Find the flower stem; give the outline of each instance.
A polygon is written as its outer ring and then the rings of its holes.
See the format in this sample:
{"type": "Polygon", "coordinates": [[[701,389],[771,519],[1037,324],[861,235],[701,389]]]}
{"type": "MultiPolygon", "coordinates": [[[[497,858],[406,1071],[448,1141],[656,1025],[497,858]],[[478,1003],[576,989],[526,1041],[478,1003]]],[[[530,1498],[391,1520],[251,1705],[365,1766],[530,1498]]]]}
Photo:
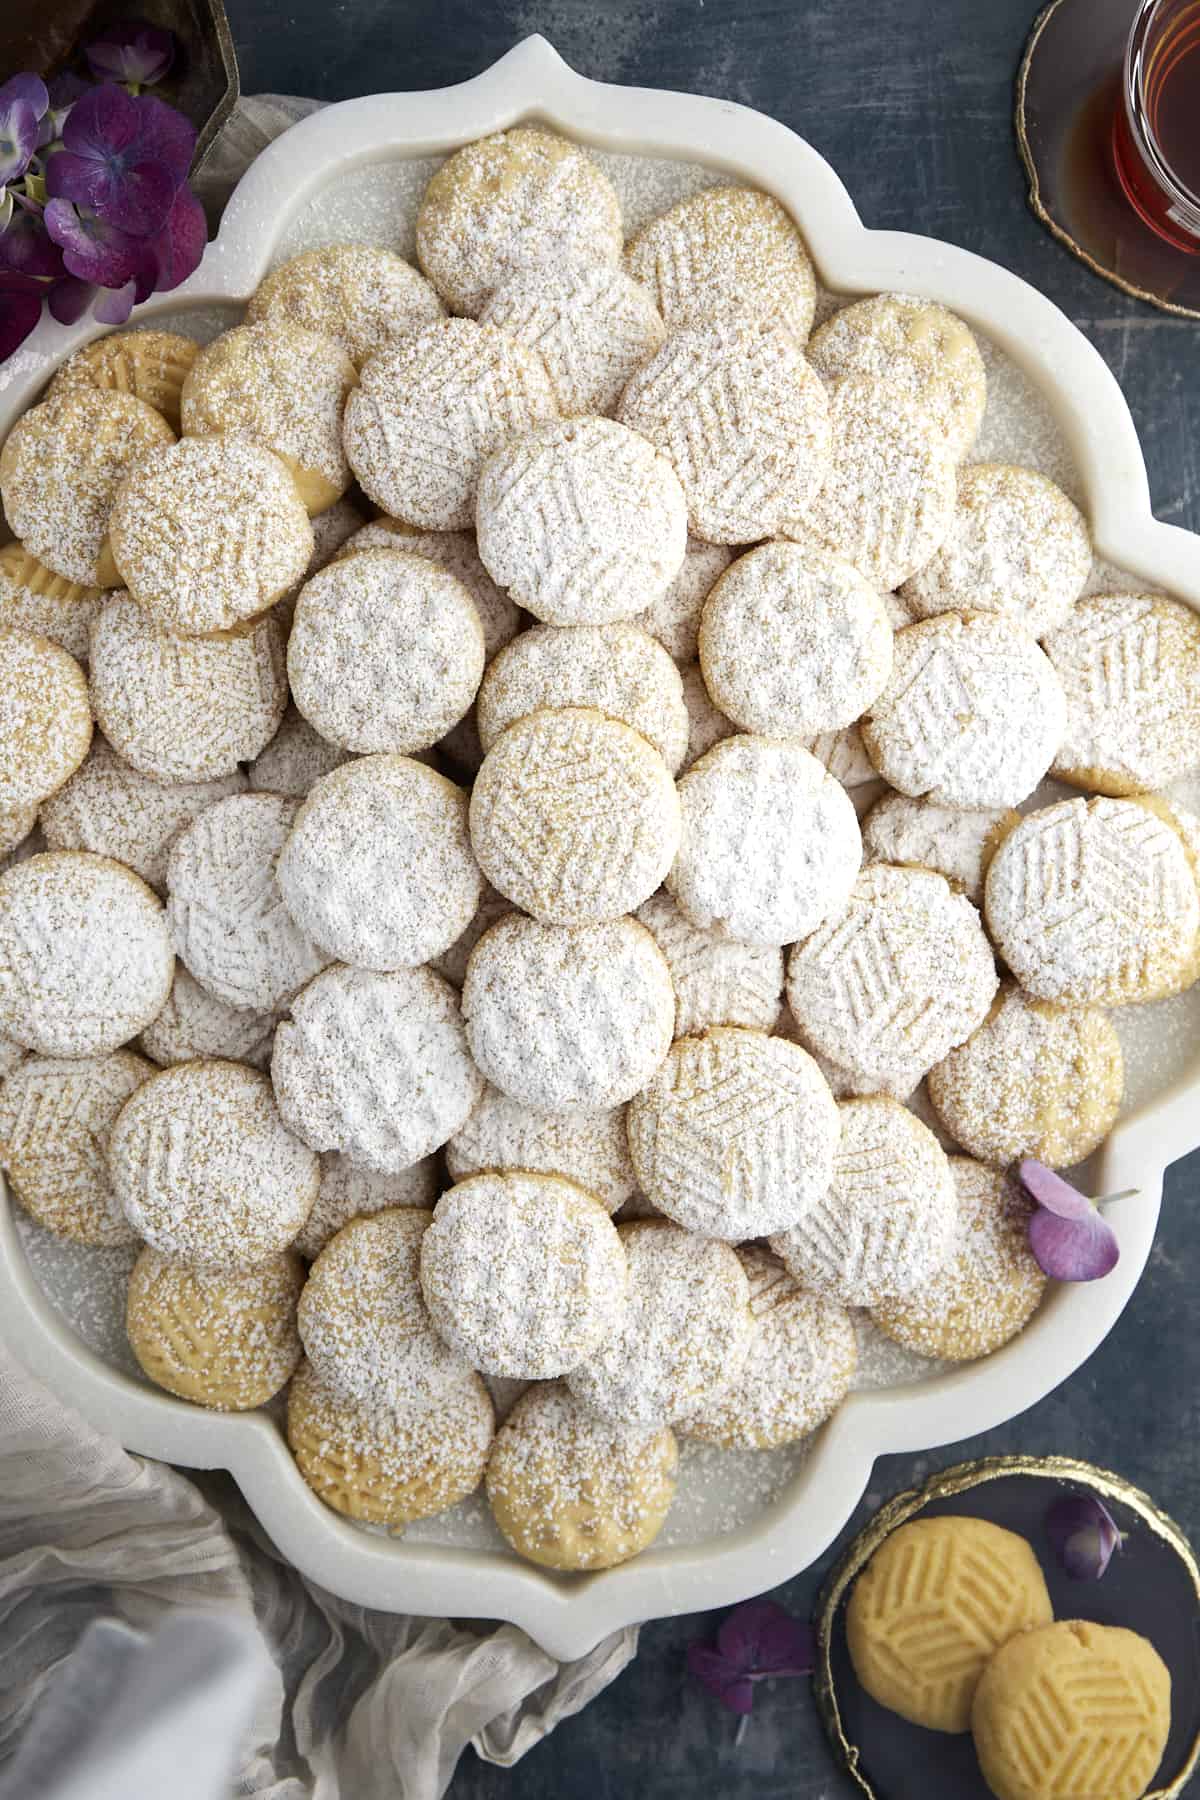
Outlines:
{"type": "Polygon", "coordinates": [[[739,1747],[743,1741],[749,1725],[750,1719],[750,1714],[743,1714],[739,1720],[736,1730],[733,1742],[735,1748],[739,1747]]]}

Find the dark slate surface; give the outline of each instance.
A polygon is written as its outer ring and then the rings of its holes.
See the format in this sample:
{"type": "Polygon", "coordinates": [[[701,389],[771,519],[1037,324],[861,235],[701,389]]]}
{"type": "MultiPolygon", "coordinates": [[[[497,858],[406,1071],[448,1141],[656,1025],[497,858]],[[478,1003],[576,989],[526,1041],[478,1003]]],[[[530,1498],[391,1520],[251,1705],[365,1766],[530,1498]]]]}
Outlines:
{"type": "MultiPolygon", "coordinates": [[[[583,73],[606,80],[713,94],[763,109],[806,136],[837,166],[868,225],[916,230],[959,243],[1017,271],[1060,304],[1095,342],[1120,380],[1144,439],[1156,512],[1165,519],[1200,530],[1200,329],[1128,300],[1082,268],[1043,233],[1027,210],[1011,132],[1012,77],[1037,0],[611,0],[476,0],[227,0],[246,92],[315,93],[327,99],[448,84],[474,75],[527,33],[540,30],[583,73]]],[[[763,1693],[742,1746],[734,1749],[730,1721],[683,1676],[683,1649],[715,1622],[703,1616],[648,1625],[637,1661],[599,1700],[508,1773],[465,1758],[451,1790],[456,1800],[558,1800],[587,1792],[597,1800],[672,1800],[712,1795],[727,1800],[823,1800],[857,1791],[833,1767],[803,1683],[763,1693]]],[[[1071,1453],[1123,1471],[1200,1539],[1200,1347],[1192,1326],[1200,1154],[1172,1170],[1152,1265],[1118,1328],[1085,1368],[1053,1396],[1004,1428],[927,1457],[883,1460],[847,1536],[883,1498],[938,1466],[976,1455],[1014,1451],[1071,1453]]],[[[818,1569],[777,1590],[784,1605],[806,1613],[820,1580],[818,1569]]]]}

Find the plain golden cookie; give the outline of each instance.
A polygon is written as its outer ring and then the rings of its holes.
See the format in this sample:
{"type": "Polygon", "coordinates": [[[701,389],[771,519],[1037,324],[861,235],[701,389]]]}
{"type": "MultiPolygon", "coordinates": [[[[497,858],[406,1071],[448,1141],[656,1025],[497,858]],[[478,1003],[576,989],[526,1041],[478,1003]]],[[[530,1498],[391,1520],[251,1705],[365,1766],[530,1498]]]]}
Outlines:
{"type": "Polygon", "coordinates": [[[80,387],[132,395],[159,412],[176,434],[180,428],[180,398],[183,384],[202,347],[193,339],[177,333],[151,330],[110,333],[76,351],[56,373],[47,392],[50,399],[80,387]]]}
{"type": "Polygon", "coordinates": [[[442,304],[426,279],[405,260],[383,247],[355,242],[317,247],[288,260],[265,277],[247,304],[247,323],[284,323],[336,340],[357,368],[392,340],[410,335],[443,315],[442,304]]]}
{"type": "Polygon", "coordinates": [[[1054,1614],[1044,1578],[1033,1550],[1024,1538],[981,1519],[950,1515],[911,1520],[890,1533],[854,1584],[846,1610],[846,1639],[857,1679],[875,1701],[919,1726],[951,1734],[970,1731],[972,1700],[991,1655],[1019,1634],[1050,1624],[1054,1614]]]}
{"type": "Polygon", "coordinates": [[[296,1305],[304,1280],[302,1262],[293,1253],[278,1255],[248,1270],[233,1271],[196,1268],[147,1246],[130,1272],[125,1322],[130,1345],[142,1369],[157,1386],[194,1403],[219,1411],[239,1411],[261,1406],[284,1386],[300,1361],[302,1351],[296,1325],[296,1305]]]}
{"type": "Polygon", "coordinates": [[[104,603],[105,591],[96,586],[79,584],[56,574],[17,541],[0,548],[0,628],[24,630],[49,638],[86,666],[91,624],[104,603]]]}
{"type": "Polygon", "coordinates": [[[52,640],[25,630],[0,629],[0,811],[11,812],[40,804],[65,783],[86,758],[92,735],[92,714],[86,678],[76,660],[52,640]]]}
{"type": "Polygon", "coordinates": [[[975,1747],[985,1780],[998,1800],[1078,1800],[1085,1795],[1103,1796],[1103,1800],[1138,1800],[1153,1780],[1166,1747],[1171,1722],[1171,1676],[1151,1642],[1127,1629],[1081,1621],[1060,1621],[1011,1640],[992,1658],[977,1687],[971,1718],[975,1747]]]}

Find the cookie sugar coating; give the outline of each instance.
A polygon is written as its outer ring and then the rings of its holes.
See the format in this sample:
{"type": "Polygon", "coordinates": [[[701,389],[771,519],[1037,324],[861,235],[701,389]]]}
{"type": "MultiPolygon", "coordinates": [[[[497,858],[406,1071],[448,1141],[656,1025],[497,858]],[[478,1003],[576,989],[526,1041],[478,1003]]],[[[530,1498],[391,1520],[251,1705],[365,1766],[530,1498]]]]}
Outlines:
{"type": "Polygon", "coordinates": [[[157,1073],[134,1093],[117,1118],[109,1141],[109,1168],[116,1195],[135,1231],[160,1252],[198,1265],[226,1269],[247,1269],[288,1247],[302,1226],[316,1198],[319,1175],[317,1157],[284,1127],[267,1077],[243,1065],[215,1060],[189,1063],[157,1073]]]}
{"type": "Polygon", "coordinates": [[[731,562],[734,553],[726,546],[710,544],[689,536],[681,569],[668,589],[632,621],[660,642],[681,669],[697,661],[699,628],[704,604],[715,583],[731,562]]]}
{"type": "Polygon", "coordinates": [[[1034,1549],[1024,1538],[981,1519],[946,1515],[909,1520],[889,1534],[855,1582],[846,1611],[847,1642],[857,1679],[875,1701],[919,1726],[948,1733],[966,1733],[971,1727],[972,1700],[991,1656],[1012,1638],[1050,1624],[1054,1612],[1034,1549]]]}
{"type": "Polygon", "coordinates": [[[625,1106],[576,1112],[552,1112],[526,1105],[489,1086],[468,1118],[446,1145],[446,1168],[454,1182],[485,1170],[518,1170],[561,1176],[591,1193],[611,1215],[633,1196],[637,1186],[628,1146],[625,1106]]]}
{"type": "Polygon", "coordinates": [[[483,892],[483,881],[468,838],[466,794],[435,771],[406,757],[384,754],[352,761],[318,781],[303,804],[276,870],[287,908],[301,928],[332,956],[351,964],[383,971],[427,962],[449,948],[471,920],[483,892]]]}
{"type": "Polygon", "coordinates": [[[663,1212],[687,1229],[734,1242],[786,1229],[819,1203],[832,1178],[839,1128],[838,1109],[813,1059],[797,1045],[740,1027],[717,1026],[700,1036],[677,1040],[659,1072],[630,1106],[628,1122],[631,1151],[642,1191],[663,1212]]]}
{"type": "Polygon", "coordinates": [[[342,1153],[322,1153],[318,1198],[295,1242],[296,1251],[313,1261],[337,1233],[354,1219],[370,1217],[395,1207],[431,1209],[439,1189],[439,1172],[435,1156],[425,1157],[394,1174],[357,1168],[342,1153]]]}
{"type": "Polygon", "coordinates": [[[247,323],[286,323],[337,341],[357,368],[392,340],[408,336],[443,316],[443,307],[430,285],[409,263],[383,247],[355,242],[316,247],[288,260],[264,278],[247,305],[247,323]]]}
{"type": "Polygon", "coordinates": [[[15,541],[0,548],[0,628],[25,631],[49,638],[86,666],[89,649],[89,627],[104,603],[104,591],[97,586],[75,583],[47,568],[23,545],[15,541]]]}
{"type": "Polygon", "coordinates": [[[304,1281],[301,1260],[291,1253],[274,1257],[251,1269],[237,1271],[196,1268],[147,1246],[131,1272],[125,1322],[130,1345],[143,1371],[160,1387],[194,1403],[221,1411],[242,1411],[262,1405],[283,1387],[301,1359],[301,1346],[296,1327],[296,1304],[304,1281]]]}
{"type": "Polygon", "coordinates": [[[651,933],[666,959],[675,995],[675,1038],[693,1035],[714,1024],[742,1025],[770,1032],[778,1022],[781,1008],[784,970],[783,953],[778,947],[750,945],[719,930],[694,926],[665,890],[651,896],[638,910],[637,918],[651,933]]]}
{"type": "MultiPolygon", "coordinates": [[[[883,862],[923,867],[942,875],[977,907],[982,901],[986,872],[997,846],[1020,819],[1013,808],[972,809],[944,806],[925,799],[889,792],[876,802],[861,822],[865,862],[883,862]]],[[[876,771],[869,765],[872,779],[876,771]]]]}
{"type": "Polygon", "coordinates": [[[493,292],[480,318],[529,346],[542,356],[564,415],[608,414],[614,411],[625,385],[639,365],[658,350],[665,338],[664,324],[647,289],[618,267],[603,262],[573,263],[567,261],[518,271],[493,292]]]}
{"type": "Polygon", "coordinates": [[[597,1418],[559,1383],[538,1384],[520,1397],[498,1432],[487,1469],[487,1493],[496,1524],[513,1549],[528,1560],[547,1568],[582,1570],[607,1568],[628,1560],[650,1545],[663,1525],[676,1489],[677,1445],[671,1430],[623,1426],[597,1418]]]}
{"type": "Polygon", "coordinates": [[[193,339],[177,333],[149,330],[108,333],[74,353],[57,371],[47,392],[50,399],[80,388],[131,395],[159,412],[175,434],[180,430],[180,398],[183,384],[202,347],[193,339]]]}
{"type": "Polygon", "coordinates": [[[253,761],[248,772],[249,787],[256,792],[270,792],[298,800],[304,799],[318,780],[351,759],[350,753],[322,737],[290,702],[279,730],[253,761]]]}
{"type": "Polygon", "coordinates": [[[523,616],[519,607],[492,579],[480,559],[472,531],[426,531],[385,516],[363,526],[346,541],[344,548],[347,554],[363,549],[397,549],[428,559],[456,578],[467,590],[473,600],[483,632],[486,662],[490,662],[520,631],[523,616]]]}
{"type": "Polygon", "coordinates": [[[75,1057],[104,1054],[125,1044],[156,1017],[169,994],[174,970],[174,955],[162,903],[137,875],[110,859],[81,852],[49,852],[11,866],[0,875],[0,1034],[41,1055],[75,1057]]]}
{"type": "Polygon", "coordinates": [[[0,628],[0,812],[16,812],[39,805],[67,781],[86,758],[92,735],[92,718],[86,678],[76,660],[51,639],[23,630],[0,628]]]}
{"type": "Polygon", "coordinates": [[[688,748],[679,772],[684,774],[711,749],[726,738],[737,734],[737,728],[712,702],[704,682],[702,671],[698,662],[681,668],[683,695],[689,718],[689,737],[688,748]]]}
{"type": "Polygon", "coordinates": [[[268,1068],[276,1022],[275,1012],[230,1006],[203,989],[178,960],[170,995],[155,1019],[141,1032],[140,1047],[160,1067],[209,1058],[246,1063],[258,1069],[268,1068]]]}

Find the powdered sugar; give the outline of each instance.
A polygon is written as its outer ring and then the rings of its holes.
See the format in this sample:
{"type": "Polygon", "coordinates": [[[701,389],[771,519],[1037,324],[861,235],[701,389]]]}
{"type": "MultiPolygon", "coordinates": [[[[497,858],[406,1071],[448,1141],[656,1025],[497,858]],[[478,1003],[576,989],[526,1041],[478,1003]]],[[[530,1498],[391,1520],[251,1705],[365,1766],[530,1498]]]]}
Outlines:
{"type": "Polygon", "coordinates": [[[865,861],[916,865],[933,869],[961,889],[975,906],[982,903],[985,868],[1004,830],[1018,821],[1015,811],[997,808],[979,810],[939,805],[929,799],[916,799],[900,794],[886,794],[873,805],[861,824],[865,861]]]}
{"type": "Polygon", "coordinates": [[[624,387],[636,368],[659,348],[665,337],[664,325],[647,290],[617,267],[601,262],[536,266],[513,275],[493,292],[481,314],[482,322],[492,324],[533,349],[542,357],[564,414],[607,414],[614,411],[624,387]]]}
{"type": "Polygon", "coordinates": [[[698,656],[698,633],[703,606],[715,582],[732,560],[732,553],[725,545],[713,545],[689,536],[682,566],[667,590],[632,621],[660,642],[677,664],[684,666],[694,663],[698,656]]]}
{"type": "Polygon", "coordinates": [[[782,951],[777,947],[745,944],[721,931],[694,926],[666,891],[659,891],[639,908],[637,917],[653,935],[666,960],[675,994],[675,1037],[689,1035],[715,1024],[743,1025],[770,1031],[779,1020],[784,972],[782,951]]]}
{"type": "Polygon", "coordinates": [[[432,560],[456,578],[471,593],[483,632],[486,658],[488,662],[517,635],[523,618],[519,608],[494,582],[480,560],[473,534],[466,531],[423,531],[386,516],[362,527],[345,543],[346,552],[383,548],[400,550],[432,560]]]}
{"type": "Polygon", "coordinates": [[[253,790],[270,792],[299,800],[305,797],[318,780],[351,759],[348,752],[324,739],[294,707],[290,704],[277,733],[255,759],[249,770],[249,785],[253,790]]]}
{"type": "Polygon", "coordinates": [[[296,1303],[303,1277],[297,1258],[279,1255],[251,1269],[237,1271],[196,1268],[147,1246],[142,1252],[130,1276],[127,1315],[128,1338],[144,1372],[157,1384],[192,1402],[220,1410],[242,1410],[264,1404],[284,1386],[300,1359],[301,1347],[296,1328],[296,1303]]]}
{"type": "Polygon", "coordinates": [[[446,1145],[446,1166],[455,1182],[484,1170],[520,1170],[557,1175],[571,1180],[599,1200],[612,1215],[634,1194],[636,1183],[626,1135],[626,1110],[624,1106],[584,1112],[545,1111],[512,1099],[489,1085],[472,1113],[446,1145]]]}
{"type": "Polygon", "coordinates": [[[725,738],[736,735],[737,727],[711,701],[699,663],[694,663],[681,669],[682,692],[689,719],[688,748],[678,773],[683,774],[711,749],[725,738]]]}
{"type": "Polygon", "coordinates": [[[349,243],[306,250],[272,271],[256,290],[247,307],[247,322],[288,322],[337,341],[357,367],[395,338],[407,336],[440,317],[444,309],[432,287],[410,264],[383,247],[365,243],[349,243]]]}
{"type": "Polygon", "coordinates": [[[68,779],[86,756],[93,732],[86,680],[79,665],[55,643],[25,631],[0,628],[0,809],[19,812],[42,802],[68,779]]]}
{"type": "Polygon", "coordinates": [[[428,1156],[395,1173],[357,1168],[346,1156],[332,1151],[321,1156],[320,1186],[317,1200],[295,1242],[296,1250],[313,1260],[335,1234],[356,1217],[368,1217],[394,1207],[432,1208],[438,1189],[438,1168],[435,1156],[428,1156]]]}
{"type": "Polygon", "coordinates": [[[151,1024],[142,1032],[140,1047],[155,1063],[165,1067],[202,1058],[217,1058],[246,1063],[264,1070],[269,1064],[276,1022],[275,1012],[235,1007],[207,992],[179,961],[168,1000],[151,1024]]]}
{"type": "Polygon", "coordinates": [[[103,589],[74,583],[50,570],[16,541],[0,549],[0,628],[14,628],[45,636],[62,647],[79,662],[87,664],[90,626],[103,603],[103,589]]]}

